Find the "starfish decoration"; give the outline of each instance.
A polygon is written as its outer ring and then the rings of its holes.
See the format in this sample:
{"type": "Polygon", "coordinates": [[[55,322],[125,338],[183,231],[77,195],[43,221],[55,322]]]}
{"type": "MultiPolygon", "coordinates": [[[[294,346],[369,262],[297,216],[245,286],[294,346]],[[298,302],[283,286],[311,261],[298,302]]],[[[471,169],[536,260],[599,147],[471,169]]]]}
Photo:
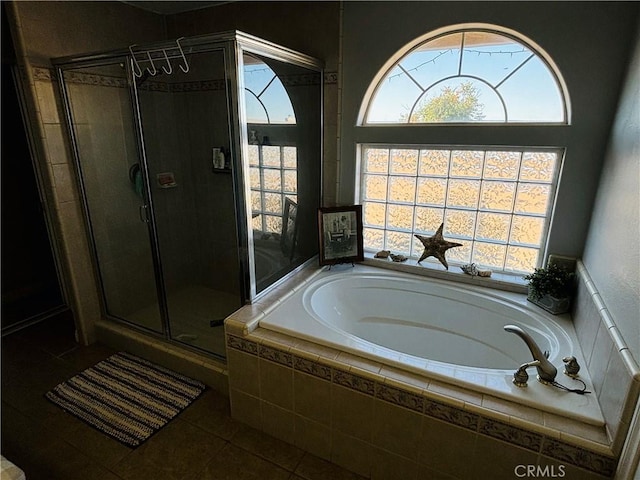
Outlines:
{"type": "Polygon", "coordinates": [[[444,223],[442,223],[433,237],[427,237],[417,234],[413,235],[420,240],[424,246],[424,251],[418,262],[419,263],[426,258],[432,256],[436,257],[444,266],[448,271],[448,264],[445,257],[446,250],[455,247],[461,246],[463,244],[451,242],[444,240],[442,232],[443,230],[444,223]]]}

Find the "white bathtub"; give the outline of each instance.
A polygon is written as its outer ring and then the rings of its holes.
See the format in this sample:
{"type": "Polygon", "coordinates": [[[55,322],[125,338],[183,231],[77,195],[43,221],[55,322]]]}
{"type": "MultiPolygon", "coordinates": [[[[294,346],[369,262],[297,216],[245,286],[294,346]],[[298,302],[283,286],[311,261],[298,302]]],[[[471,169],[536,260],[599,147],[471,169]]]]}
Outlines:
{"type": "Polygon", "coordinates": [[[532,355],[523,340],[514,334],[503,331],[503,325],[517,324],[532,336],[541,349],[549,351],[549,359],[558,369],[557,381],[573,388],[581,388],[580,384],[563,374],[562,356],[574,355],[583,367],[579,374],[590,390],[591,383],[570,317],[566,315],[553,316],[526,301],[525,295],[433,279],[361,265],[353,267],[339,267],[317,274],[313,280],[279,305],[260,320],[260,327],[318,343],[471,390],[504,398],[596,425],[604,424],[595,395],[578,395],[538,383],[534,367],[528,370],[530,376],[528,388],[519,388],[512,384],[513,373],[522,364],[532,360],[532,355]]]}

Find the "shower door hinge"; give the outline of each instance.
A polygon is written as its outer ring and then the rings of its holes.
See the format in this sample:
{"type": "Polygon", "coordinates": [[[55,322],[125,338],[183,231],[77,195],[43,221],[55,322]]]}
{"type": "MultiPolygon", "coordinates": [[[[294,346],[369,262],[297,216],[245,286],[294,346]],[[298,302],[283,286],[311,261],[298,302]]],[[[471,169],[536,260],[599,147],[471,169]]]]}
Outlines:
{"type": "Polygon", "coordinates": [[[148,210],[148,206],[146,205],[140,205],[139,208],[139,216],[141,221],[145,223],[149,223],[148,210]]]}

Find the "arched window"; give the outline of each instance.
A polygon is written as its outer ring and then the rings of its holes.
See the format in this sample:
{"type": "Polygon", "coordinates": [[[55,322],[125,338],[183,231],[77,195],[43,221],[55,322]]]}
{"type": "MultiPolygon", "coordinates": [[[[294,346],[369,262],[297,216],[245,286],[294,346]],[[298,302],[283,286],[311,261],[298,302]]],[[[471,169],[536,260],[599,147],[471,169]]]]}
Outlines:
{"type": "MultiPolygon", "coordinates": [[[[561,76],[548,56],[531,42],[512,32],[491,26],[464,26],[436,32],[417,40],[390,59],[372,82],[361,108],[359,120],[361,127],[384,130],[384,143],[358,143],[360,174],[356,191],[364,213],[364,245],[368,251],[388,250],[418,259],[424,247],[414,234],[433,235],[443,222],[445,238],[463,245],[446,252],[450,264],[474,263],[499,271],[517,273],[530,272],[541,263],[548,231],[558,175],[564,153],[563,147],[556,145],[533,145],[495,146],[487,135],[487,146],[465,143],[468,125],[491,124],[494,128],[507,128],[514,122],[521,126],[540,124],[561,126],[569,122],[568,96],[561,76]],[[455,124],[455,144],[408,143],[401,126],[410,124],[412,128],[441,128],[433,124],[455,124]],[[395,136],[399,137],[397,143],[387,143],[395,136]]],[[[421,130],[411,130],[419,139],[421,130]]]]}
{"type": "Polygon", "coordinates": [[[526,42],[510,34],[493,30],[468,27],[445,32],[420,41],[389,66],[384,67],[370,100],[367,104],[362,124],[427,123],[475,123],[480,122],[503,123],[567,123],[567,107],[560,76],[544,55],[526,42]]]}

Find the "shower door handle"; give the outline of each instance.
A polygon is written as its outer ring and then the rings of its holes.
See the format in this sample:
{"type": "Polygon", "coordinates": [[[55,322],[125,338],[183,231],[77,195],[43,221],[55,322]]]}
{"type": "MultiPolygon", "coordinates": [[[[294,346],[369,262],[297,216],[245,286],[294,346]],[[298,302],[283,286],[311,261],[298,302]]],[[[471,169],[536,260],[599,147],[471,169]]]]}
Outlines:
{"type": "Polygon", "coordinates": [[[140,205],[139,208],[139,214],[140,220],[144,223],[149,223],[148,212],[148,206],[146,205],[140,205]]]}

